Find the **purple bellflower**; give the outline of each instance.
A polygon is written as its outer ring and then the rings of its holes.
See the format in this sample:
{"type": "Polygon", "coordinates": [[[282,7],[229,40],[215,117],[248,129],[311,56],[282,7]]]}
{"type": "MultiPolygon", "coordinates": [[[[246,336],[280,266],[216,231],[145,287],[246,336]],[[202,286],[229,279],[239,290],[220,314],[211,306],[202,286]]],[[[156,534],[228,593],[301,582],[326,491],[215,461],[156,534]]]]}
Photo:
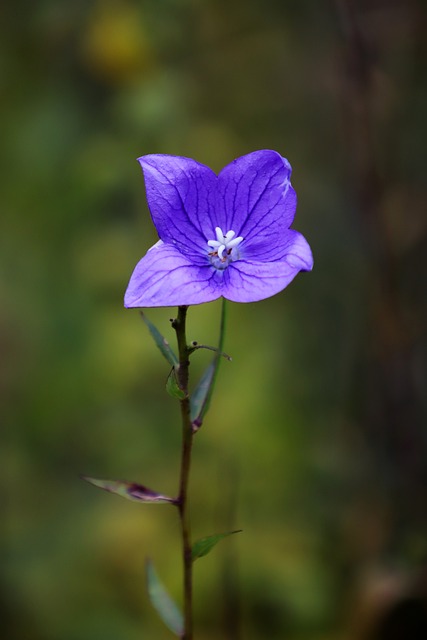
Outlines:
{"type": "Polygon", "coordinates": [[[296,194],[290,183],[291,167],[288,161],[273,150],[260,150],[238,158],[228,165],[217,175],[209,168],[189,158],[164,155],[147,155],[138,159],[143,170],[149,209],[160,239],[137,264],[131,277],[125,296],[125,308],[191,305],[209,302],[222,297],[235,302],[253,302],[267,298],[279,292],[289,284],[299,271],[312,270],[313,259],[310,247],[304,237],[298,232],[289,228],[293,221],[297,202],[296,194]]]}

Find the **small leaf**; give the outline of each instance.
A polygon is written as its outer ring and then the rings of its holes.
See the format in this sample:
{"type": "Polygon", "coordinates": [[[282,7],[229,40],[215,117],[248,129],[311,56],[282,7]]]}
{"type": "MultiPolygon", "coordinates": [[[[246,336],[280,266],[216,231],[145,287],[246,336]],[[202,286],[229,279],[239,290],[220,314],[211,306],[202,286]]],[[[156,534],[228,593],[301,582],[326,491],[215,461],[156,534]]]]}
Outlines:
{"type": "Polygon", "coordinates": [[[143,320],[147,326],[157,346],[165,358],[172,367],[178,364],[178,359],[168,342],[159,331],[155,326],[145,315],[141,310],[140,314],[143,320]]]}
{"type": "Polygon", "coordinates": [[[222,305],[219,341],[218,348],[212,361],[203,374],[190,399],[190,415],[194,431],[198,430],[202,424],[204,417],[208,411],[219,366],[221,356],[223,353],[223,346],[225,335],[226,311],[226,302],[223,298],[222,305]]]}
{"type": "Polygon", "coordinates": [[[201,426],[205,414],[208,408],[209,396],[213,383],[216,369],[219,358],[215,357],[208,367],[207,367],[194,390],[190,399],[190,415],[193,425],[198,428],[201,426]]]}
{"type": "Polygon", "coordinates": [[[163,585],[160,581],[154,569],[153,563],[148,559],[146,563],[147,589],[151,603],[156,610],[167,627],[176,635],[181,638],[184,636],[184,622],[182,614],[175,603],[171,598],[163,585]]]}
{"type": "Polygon", "coordinates": [[[199,349],[201,349],[213,351],[217,353],[222,357],[229,361],[233,361],[232,360],[231,356],[230,356],[224,352],[222,352],[217,348],[219,347],[214,347],[209,345],[199,344],[197,342],[193,342],[188,352],[190,354],[199,349]]]}
{"type": "Polygon", "coordinates": [[[122,481],[118,481],[98,479],[82,475],[81,478],[93,485],[104,490],[118,495],[129,500],[144,503],[170,503],[175,504],[177,503],[176,499],[157,493],[146,487],[137,483],[133,483],[122,481]]]}
{"type": "Polygon", "coordinates": [[[198,558],[202,557],[208,554],[217,543],[224,538],[237,533],[241,532],[243,530],[234,530],[236,531],[225,532],[227,533],[216,534],[200,539],[193,544],[192,551],[192,560],[194,561],[198,558]]]}
{"type": "Polygon", "coordinates": [[[179,386],[176,375],[176,370],[174,366],[171,370],[166,382],[166,389],[169,394],[173,397],[181,400],[186,397],[186,393],[179,386]]]}

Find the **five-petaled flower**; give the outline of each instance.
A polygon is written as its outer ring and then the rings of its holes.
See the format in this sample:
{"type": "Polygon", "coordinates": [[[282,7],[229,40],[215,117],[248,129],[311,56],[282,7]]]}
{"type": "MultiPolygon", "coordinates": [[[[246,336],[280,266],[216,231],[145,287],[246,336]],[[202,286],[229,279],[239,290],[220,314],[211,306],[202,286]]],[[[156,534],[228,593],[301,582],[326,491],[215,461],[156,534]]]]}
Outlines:
{"type": "Polygon", "coordinates": [[[289,162],[275,151],[261,150],[236,159],[217,175],[211,169],[189,158],[164,155],[149,155],[139,158],[145,179],[148,205],[160,239],[138,263],[131,277],[125,296],[125,307],[149,307],[191,305],[209,302],[221,297],[237,302],[253,302],[272,296],[286,287],[299,271],[311,271],[313,264],[311,249],[302,234],[289,228],[293,221],[296,208],[296,194],[290,183],[291,169],[289,162]]]}

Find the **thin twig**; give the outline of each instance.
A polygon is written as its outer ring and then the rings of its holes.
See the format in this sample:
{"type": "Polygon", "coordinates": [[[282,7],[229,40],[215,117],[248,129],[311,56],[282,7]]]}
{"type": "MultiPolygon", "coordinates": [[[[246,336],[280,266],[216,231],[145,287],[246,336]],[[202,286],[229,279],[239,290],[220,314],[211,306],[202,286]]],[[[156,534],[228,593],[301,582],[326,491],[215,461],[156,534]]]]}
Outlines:
{"type": "Polygon", "coordinates": [[[189,369],[189,351],[186,339],[186,316],[188,307],[181,305],[178,309],[178,315],[172,326],[176,330],[179,356],[179,364],[177,375],[179,387],[185,392],[185,397],[180,400],[182,423],[182,446],[180,480],[180,486],[178,498],[178,505],[180,520],[182,541],[184,586],[184,631],[183,640],[192,640],[193,635],[192,608],[192,554],[191,533],[188,500],[188,487],[190,471],[193,433],[190,414],[190,403],[188,393],[189,369]]]}

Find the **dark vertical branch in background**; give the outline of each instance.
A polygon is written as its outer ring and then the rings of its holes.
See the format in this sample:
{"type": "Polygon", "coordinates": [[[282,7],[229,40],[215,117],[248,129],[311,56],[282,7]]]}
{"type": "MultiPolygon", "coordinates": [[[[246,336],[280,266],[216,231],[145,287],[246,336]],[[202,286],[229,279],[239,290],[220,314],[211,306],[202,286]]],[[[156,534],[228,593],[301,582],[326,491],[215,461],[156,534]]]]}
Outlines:
{"type": "MultiPolygon", "coordinates": [[[[370,29],[369,38],[362,26],[362,19],[368,20],[370,10],[377,9],[384,13],[384,25],[390,17],[390,11],[404,7],[401,3],[364,3],[353,0],[335,0],[344,40],[342,88],[346,142],[345,155],[348,160],[354,198],[361,221],[369,264],[368,288],[369,322],[365,364],[361,371],[365,381],[359,408],[359,416],[376,457],[376,467],[384,480],[389,500],[393,504],[396,533],[403,522],[410,529],[425,522],[426,486],[426,444],[422,423],[422,401],[416,379],[414,360],[416,338],[405,308],[402,295],[401,255],[397,249],[390,227],[390,187],[395,176],[389,175],[386,152],[373,106],[374,100],[385,99],[378,95],[375,77],[379,44],[370,29]]],[[[396,148],[399,132],[389,126],[387,148],[396,148]]],[[[405,5],[405,11],[412,12],[410,19],[415,24],[415,9],[413,3],[405,5]]]]}
{"type": "MultiPolygon", "coordinates": [[[[231,540],[224,550],[224,558],[220,576],[221,582],[222,604],[223,634],[224,640],[241,640],[241,610],[238,559],[235,541],[231,540]]],[[[236,521],[237,499],[239,484],[239,474],[235,463],[228,459],[221,467],[220,475],[217,485],[226,487],[220,503],[218,519],[225,531],[231,531],[236,529],[236,521]]]]}

